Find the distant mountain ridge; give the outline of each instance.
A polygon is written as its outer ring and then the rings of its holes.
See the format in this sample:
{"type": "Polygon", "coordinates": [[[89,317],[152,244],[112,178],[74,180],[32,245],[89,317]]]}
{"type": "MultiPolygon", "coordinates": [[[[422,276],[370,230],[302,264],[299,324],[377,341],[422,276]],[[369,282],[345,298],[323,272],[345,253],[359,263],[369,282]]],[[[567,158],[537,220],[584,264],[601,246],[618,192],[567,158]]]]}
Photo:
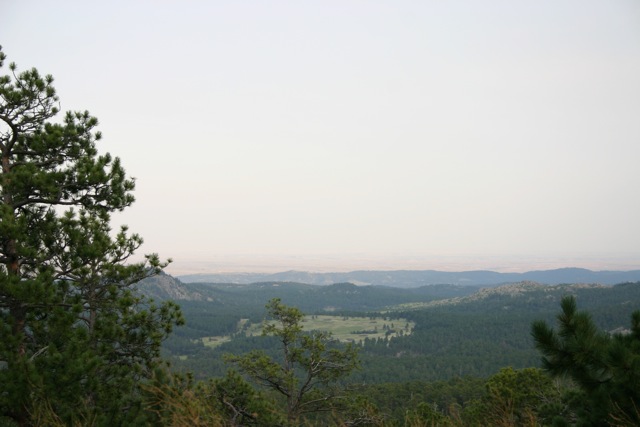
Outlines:
{"type": "Polygon", "coordinates": [[[317,285],[327,285],[347,282],[359,285],[369,285],[408,288],[438,284],[450,284],[472,286],[497,286],[502,284],[529,281],[551,285],[577,283],[588,283],[608,285],[640,281],[640,270],[622,271],[596,271],[580,268],[560,268],[560,269],[532,271],[521,273],[503,273],[485,270],[450,272],[431,270],[364,271],[355,271],[343,273],[318,273],[298,271],[290,271],[271,274],[248,273],[206,274],[183,275],[178,277],[183,283],[224,283],[247,284],[259,282],[293,282],[317,285]]]}

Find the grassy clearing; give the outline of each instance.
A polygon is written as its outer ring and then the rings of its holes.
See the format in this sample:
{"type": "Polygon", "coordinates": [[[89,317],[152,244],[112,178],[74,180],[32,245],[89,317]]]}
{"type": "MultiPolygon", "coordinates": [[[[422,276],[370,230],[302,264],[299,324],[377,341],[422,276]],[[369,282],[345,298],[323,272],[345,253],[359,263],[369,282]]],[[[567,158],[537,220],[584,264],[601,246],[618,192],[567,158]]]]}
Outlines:
{"type": "Polygon", "coordinates": [[[231,336],[213,336],[209,337],[203,337],[202,340],[203,344],[208,347],[214,348],[225,342],[227,342],[231,340],[231,336]]]}
{"type": "Polygon", "coordinates": [[[321,315],[315,316],[306,316],[303,322],[304,330],[318,330],[331,332],[335,339],[346,342],[358,342],[367,338],[373,339],[410,334],[413,330],[415,324],[404,319],[385,320],[381,318],[351,317],[321,315]]]}
{"type": "MultiPolygon", "coordinates": [[[[405,319],[399,319],[387,320],[383,318],[353,317],[324,315],[313,315],[304,317],[303,324],[304,330],[309,331],[317,330],[331,332],[333,337],[343,342],[353,342],[357,343],[366,338],[373,339],[411,334],[415,325],[414,322],[410,322],[405,319]]],[[[215,347],[223,343],[232,340],[230,336],[202,337],[203,344],[210,347],[215,347]]],[[[252,324],[246,330],[246,334],[250,336],[260,335],[262,330],[262,324],[252,324]]],[[[245,327],[246,321],[240,323],[239,328],[245,327]]]]}

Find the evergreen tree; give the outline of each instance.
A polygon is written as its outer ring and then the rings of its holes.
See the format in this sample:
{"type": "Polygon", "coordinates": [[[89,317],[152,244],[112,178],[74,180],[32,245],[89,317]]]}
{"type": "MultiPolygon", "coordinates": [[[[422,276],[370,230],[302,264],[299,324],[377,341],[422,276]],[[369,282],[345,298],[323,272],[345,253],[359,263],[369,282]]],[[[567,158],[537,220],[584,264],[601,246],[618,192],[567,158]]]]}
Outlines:
{"type": "Polygon", "coordinates": [[[338,382],[359,366],[355,347],[349,345],[343,350],[333,347],[330,333],[317,331],[303,333],[302,321],[304,316],[299,309],[282,304],[280,298],[273,298],[267,305],[268,314],[272,320],[263,326],[263,335],[276,336],[281,345],[282,353],[280,362],[272,359],[262,351],[255,350],[241,356],[228,356],[229,360],[238,366],[239,370],[260,384],[276,392],[284,398],[289,425],[300,425],[300,416],[310,413],[331,411],[333,403],[344,396],[344,391],[338,386],[338,382]]]}
{"type": "MultiPolygon", "coordinates": [[[[126,227],[115,233],[109,228],[110,215],[133,204],[134,181],[126,176],[119,159],[106,154],[99,155],[95,145],[102,135],[94,130],[98,121],[87,112],[67,112],[62,120],[53,120],[59,112],[52,76],[43,76],[35,69],[19,72],[12,62],[9,75],[0,76],[0,382],[0,419],[11,419],[19,425],[60,424],[106,424],[133,423],[140,409],[136,386],[158,362],[160,343],[181,319],[179,308],[170,302],[158,307],[135,292],[134,285],[143,278],[156,273],[165,265],[156,255],[147,256],[145,262],[127,263],[143,241],[138,235],[128,233],[126,227]]],[[[0,49],[0,67],[4,66],[5,56],[0,49]]]]}
{"type": "Polygon", "coordinates": [[[543,370],[536,368],[527,368],[515,371],[512,367],[501,368],[498,373],[490,377],[485,384],[485,394],[479,402],[480,418],[489,425],[500,426],[525,426],[542,424],[547,426],[551,421],[552,416],[548,414],[550,405],[560,400],[560,393],[559,388],[543,370]]]}
{"type": "Polygon", "coordinates": [[[554,376],[570,378],[579,388],[579,395],[567,396],[566,400],[572,407],[574,414],[571,418],[576,418],[581,425],[599,426],[614,425],[640,425],[640,331],[640,311],[633,312],[631,329],[628,333],[608,334],[599,330],[594,324],[588,312],[577,312],[576,300],[571,296],[563,298],[561,304],[562,312],[557,318],[559,327],[557,333],[543,321],[536,321],[532,327],[532,334],[537,348],[543,355],[542,362],[544,368],[554,376]]]}

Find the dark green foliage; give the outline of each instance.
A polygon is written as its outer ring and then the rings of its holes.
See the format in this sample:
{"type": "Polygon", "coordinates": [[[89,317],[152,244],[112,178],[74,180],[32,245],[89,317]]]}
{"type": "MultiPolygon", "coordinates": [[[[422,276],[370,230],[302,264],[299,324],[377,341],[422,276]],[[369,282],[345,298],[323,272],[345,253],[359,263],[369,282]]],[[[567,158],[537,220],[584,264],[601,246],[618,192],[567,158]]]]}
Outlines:
{"type": "Polygon", "coordinates": [[[157,306],[134,291],[131,287],[143,278],[156,273],[164,266],[156,255],[148,256],[145,263],[126,262],[142,243],[140,236],[128,234],[125,226],[116,234],[109,228],[110,214],[130,206],[133,201],[134,182],[126,176],[118,158],[98,154],[95,143],[102,137],[95,129],[98,121],[87,112],[68,112],[60,122],[51,120],[58,114],[58,101],[51,76],[42,77],[35,68],[18,74],[15,65],[10,64],[11,75],[0,77],[0,349],[0,416],[8,417],[23,425],[52,423],[109,425],[138,422],[141,409],[137,385],[157,363],[161,342],[181,318],[179,307],[170,302],[157,306]]]}
{"type": "Polygon", "coordinates": [[[467,403],[481,398],[485,392],[485,379],[470,377],[452,379],[448,381],[438,381],[434,382],[418,381],[400,382],[366,385],[359,384],[356,388],[356,394],[364,399],[381,414],[385,415],[386,422],[395,425],[400,425],[409,413],[414,420],[420,419],[425,412],[414,413],[421,404],[428,405],[430,409],[435,409],[439,414],[449,417],[460,411],[467,403]]]}
{"type": "MultiPolygon", "coordinates": [[[[603,329],[612,330],[628,324],[634,301],[640,301],[640,282],[605,287],[564,285],[531,287],[519,293],[499,295],[482,299],[474,297],[460,300],[454,304],[442,304],[410,311],[366,312],[329,312],[329,314],[340,315],[387,318],[390,325],[397,318],[406,318],[417,323],[412,334],[388,339],[363,339],[359,353],[362,369],[353,372],[349,379],[354,382],[371,384],[384,382],[435,381],[464,376],[487,377],[496,373],[504,366],[511,366],[515,369],[540,366],[540,358],[530,335],[531,324],[537,319],[553,320],[563,294],[571,293],[592,313],[594,322],[603,329]]],[[[223,353],[241,354],[257,347],[268,352],[275,347],[272,343],[263,343],[254,337],[246,337],[237,327],[240,318],[249,318],[252,324],[264,318],[264,300],[258,300],[261,294],[250,285],[213,285],[192,283],[185,286],[213,301],[185,301],[180,303],[188,323],[185,328],[178,328],[166,344],[172,355],[187,355],[187,359],[175,359],[171,362],[178,368],[192,370],[198,379],[224,375],[225,365],[219,361],[223,353]],[[213,349],[204,346],[199,338],[215,335],[232,335],[233,339],[213,349]]],[[[328,300],[320,299],[309,285],[288,284],[287,286],[267,286],[271,293],[278,289],[284,302],[304,298],[312,312],[320,313],[328,300]]],[[[374,304],[365,299],[360,302],[365,306],[374,304]]],[[[378,287],[371,287],[371,297],[378,287]]]]}
{"type": "Polygon", "coordinates": [[[258,392],[235,371],[229,369],[225,377],[211,381],[200,386],[200,394],[215,402],[215,410],[233,425],[277,426],[285,424],[284,415],[277,411],[273,402],[266,396],[258,392]]]}
{"type": "Polygon", "coordinates": [[[570,378],[580,389],[579,399],[573,398],[566,399],[572,408],[576,417],[582,425],[608,425],[614,421],[620,425],[637,425],[640,421],[640,341],[640,310],[632,314],[631,330],[625,333],[607,334],[596,327],[589,313],[577,311],[576,300],[570,296],[564,298],[561,303],[562,312],[557,316],[558,330],[553,330],[543,321],[538,321],[533,324],[532,331],[536,346],[543,356],[542,361],[544,368],[554,376],[570,378]]]}
{"type": "MultiPolygon", "coordinates": [[[[247,284],[203,283],[186,283],[178,282],[181,290],[190,298],[194,300],[208,301],[214,306],[223,308],[234,307],[246,314],[258,310],[262,312],[264,308],[264,302],[277,297],[287,304],[298,308],[307,313],[316,313],[328,310],[340,312],[356,312],[382,310],[392,305],[415,302],[425,302],[448,298],[459,297],[472,294],[478,288],[452,285],[432,285],[415,288],[394,288],[382,286],[359,286],[349,283],[340,283],[323,286],[289,282],[266,282],[247,284]]],[[[141,287],[144,292],[159,299],[167,295],[153,280],[143,282],[141,287]]]]}
{"type": "Polygon", "coordinates": [[[472,377],[457,378],[446,381],[428,382],[417,381],[368,385],[360,385],[356,390],[357,395],[366,400],[376,413],[384,416],[384,425],[407,426],[516,426],[551,425],[554,416],[561,412],[554,404],[563,405],[560,396],[567,388],[559,384],[539,368],[530,368],[516,370],[508,367],[487,379],[472,377]]]}
{"type": "Polygon", "coordinates": [[[223,378],[195,383],[190,375],[179,375],[159,368],[151,382],[142,387],[149,425],[182,427],[187,426],[282,426],[285,422],[282,414],[275,409],[272,401],[269,397],[257,392],[237,372],[229,371],[223,378]]]}
{"type": "Polygon", "coordinates": [[[405,425],[412,426],[431,426],[446,427],[455,425],[453,421],[442,413],[437,406],[426,402],[421,402],[413,409],[407,412],[405,419],[405,425]]]}
{"type": "Polygon", "coordinates": [[[278,298],[271,300],[267,305],[267,310],[272,321],[268,321],[263,328],[263,335],[276,337],[280,345],[281,354],[278,359],[272,358],[262,351],[253,351],[241,356],[228,356],[228,360],[236,365],[240,371],[259,384],[280,394],[284,401],[288,420],[291,425],[297,425],[302,415],[330,410],[333,404],[344,394],[337,383],[358,367],[357,353],[355,348],[349,345],[342,349],[333,345],[330,335],[325,332],[304,333],[301,323],[304,316],[298,308],[285,306],[278,298]]]}
{"type": "Polygon", "coordinates": [[[547,418],[552,418],[553,414],[549,415],[548,404],[559,401],[560,397],[560,389],[545,372],[536,368],[529,368],[518,370],[508,367],[502,369],[486,382],[486,393],[480,402],[482,418],[490,424],[503,425],[504,421],[509,421],[510,425],[531,425],[533,420],[546,421],[545,424],[549,424],[552,420],[547,418]]]}

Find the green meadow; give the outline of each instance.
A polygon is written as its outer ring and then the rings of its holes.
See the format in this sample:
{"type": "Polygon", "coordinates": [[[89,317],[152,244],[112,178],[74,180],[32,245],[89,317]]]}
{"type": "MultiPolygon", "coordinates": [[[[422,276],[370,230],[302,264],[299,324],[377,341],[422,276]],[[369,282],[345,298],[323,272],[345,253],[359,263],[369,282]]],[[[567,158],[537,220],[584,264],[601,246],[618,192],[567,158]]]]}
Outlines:
{"type": "MultiPolygon", "coordinates": [[[[303,323],[304,331],[323,331],[330,332],[335,339],[344,342],[358,342],[366,338],[373,339],[398,336],[411,334],[416,323],[401,318],[395,319],[343,316],[321,315],[309,315],[304,318],[303,323]]],[[[242,320],[239,325],[238,330],[244,330],[248,336],[260,335],[262,330],[262,324],[247,324],[247,320],[242,320]]],[[[214,347],[231,340],[232,336],[212,336],[201,338],[205,346],[214,347]]]]}

